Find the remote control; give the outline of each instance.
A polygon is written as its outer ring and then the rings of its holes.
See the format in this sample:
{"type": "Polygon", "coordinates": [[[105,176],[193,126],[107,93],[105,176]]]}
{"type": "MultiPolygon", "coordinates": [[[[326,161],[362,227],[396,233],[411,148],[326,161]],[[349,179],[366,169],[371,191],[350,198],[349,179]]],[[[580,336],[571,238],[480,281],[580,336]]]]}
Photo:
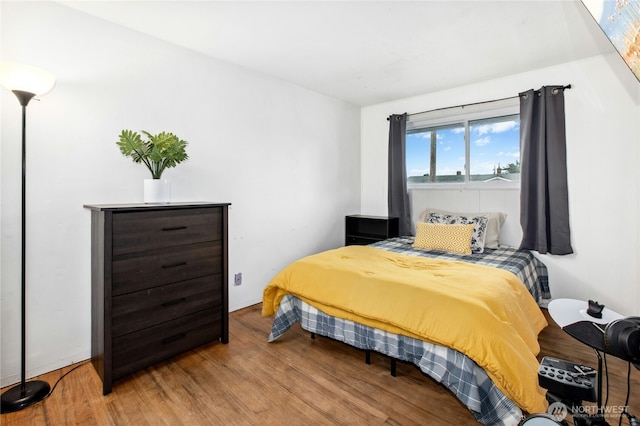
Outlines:
{"type": "Polygon", "coordinates": [[[538,371],[538,377],[539,385],[547,390],[552,394],[562,399],[588,401],[593,402],[597,401],[596,388],[595,384],[597,376],[596,370],[590,367],[561,360],[550,357],[544,357],[538,371]]]}

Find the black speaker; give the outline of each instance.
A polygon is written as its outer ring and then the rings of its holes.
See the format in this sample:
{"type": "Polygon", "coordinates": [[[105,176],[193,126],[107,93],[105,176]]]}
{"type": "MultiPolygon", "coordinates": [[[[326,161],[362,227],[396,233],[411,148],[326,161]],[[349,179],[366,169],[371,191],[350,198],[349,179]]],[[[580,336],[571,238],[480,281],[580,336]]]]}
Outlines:
{"type": "Polygon", "coordinates": [[[633,363],[640,368],[640,317],[627,317],[610,322],[605,328],[604,337],[604,344],[606,352],[622,359],[633,363]]]}

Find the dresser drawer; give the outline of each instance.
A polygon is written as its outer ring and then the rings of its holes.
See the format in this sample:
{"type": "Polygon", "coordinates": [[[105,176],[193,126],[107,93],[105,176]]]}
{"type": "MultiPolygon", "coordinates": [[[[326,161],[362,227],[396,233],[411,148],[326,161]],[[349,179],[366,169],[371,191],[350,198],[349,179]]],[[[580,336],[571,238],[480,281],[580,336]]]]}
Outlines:
{"type": "Polygon", "coordinates": [[[159,361],[220,338],[222,334],[222,309],[210,309],[137,332],[113,339],[113,379],[118,378],[135,371],[149,366],[159,361]]]}
{"type": "Polygon", "coordinates": [[[140,212],[131,212],[117,213],[113,215],[113,256],[117,255],[179,245],[189,244],[221,239],[222,221],[222,208],[200,208],[198,209],[183,209],[140,212]]]}
{"type": "Polygon", "coordinates": [[[222,259],[222,241],[215,241],[179,247],[173,247],[119,257],[112,263],[112,295],[116,296],[180,281],[219,273],[223,270],[222,259]]]}
{"type": "Polygon", "coordinates": [[[112,304],[112,336],[117,337],[200,311],[220,307],[222,303],[222,297],[221,293],[222,279],[221,273],[182,282],[149,289],[115,297],[112,304]]]}

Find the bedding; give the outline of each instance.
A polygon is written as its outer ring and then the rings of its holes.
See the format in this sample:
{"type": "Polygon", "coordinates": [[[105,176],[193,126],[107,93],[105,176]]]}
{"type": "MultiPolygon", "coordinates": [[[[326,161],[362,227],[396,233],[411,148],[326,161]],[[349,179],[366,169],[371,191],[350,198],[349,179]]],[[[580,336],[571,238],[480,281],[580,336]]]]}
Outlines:
{"type": "Polygon", "coordinates": [[[521,409],[498,389],[483,369],[462,353],[443,346],[373,328],[351,321],[327,315],[298,298],[287,294],[281,301],[268,341],[272,342],[278,339],[297,322],[308,332],[325,336],[363,350],[375,351],[402,361],[413,363],[423,372],[448,388],[474,415],[479,422],[486,425],[498,426],[517,425],[523,417],[521,409]]]}
{"type": "MultiPolygon", "coordinates": [[[[489,250],[472,256],[477,265],[462,261],[465,256],[411,249],[412,238],[402,237],[369,246],[349,246],[301,259],[280,272],[265,289],[263,297],[263,315],[277,313],[274,329],[287,315],[282,301],[297,300],[336,320],[345,320],[380,333],[437,347],[436,352],[449,351],[462,359],[467,358],[488,376],[499,393],[531,413],[546,409],[543,390],[537,386],[537,361],[535,357],[539,350],[537,336],[546,323],[534,299],[544,299],[548,294],[548,285],[537,273],[545,268],[528,259],[535,266],[522,266],[523,261],[510,259],[506,249],[489,250]]],[[[464,401],[482,422],[487,424],[485,409],[464,401]]],[[[283,332],[272,332],[271,341],[283,332]]],[[[513,415],[512,407],[501,411],[513,415]]],[[[422,354],[431,355],[434,351],[424,350],[422,354]]],[[[388,354],[403,359],[401,354],[388,354]]]]}
{"type": "Polygon", "coordinates": [[[432,214],[434,214],[455,217],[459,216],[470,217],[476,217],[481,216],[486,218],[487,222],[484,247],[489,248],[499,248],[499,242],[500,230],[506,219],[507,215],[501,212],[472,212],[468,213],[454,212],[432,208],[428,208],[421,211],[418,216],[418,222],[428,222],[432,214]]]}
{"type": "Polygon", "coordinates": [[[470,251],[474,253],[482,253],[484,249],[486,237],[486,232],[488,220],[486,216],[462,216],[448,215],[436,213],[430,213],[424,222],[416,222],[417,233],[421,227],[426,223],[433,224],[442,224],[457,225],[472,224],[474,225],[470,247],[470,251]]]}
{"type": "Polygon", "coordinates": [[[451,224],[429,223],[417,222],[416,236],[413,246],[418,248],[447,251],[464,254],[472,254],[471,245],[475,224],[451,224]]]}
{"type": "Polygon", "coordinates": [[[370,246],[408,255],[454,260],[480,264],[510,271],[520,279],[539,305],[546,306],[551,297],[546,266],[529,251],[503,245],[495,249],[485,249],[482,254],[462,255],[447,252],[419,250],[413,248],[414,237],[396,237],[371,244],[370,246]]]}

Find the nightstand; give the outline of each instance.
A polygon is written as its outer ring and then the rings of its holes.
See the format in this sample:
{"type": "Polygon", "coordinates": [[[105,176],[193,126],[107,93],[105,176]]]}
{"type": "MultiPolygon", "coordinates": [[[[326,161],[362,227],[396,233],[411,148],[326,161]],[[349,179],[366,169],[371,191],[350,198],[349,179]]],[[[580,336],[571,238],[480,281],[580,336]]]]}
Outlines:
{"type": "Polygon", "coordinates": [[[399,236],[399,219],[395,217],[371,216],[361,215],[346,215],[345,232],[345,245],[365,245],[384,240],[390,238],[399,236]]]}

